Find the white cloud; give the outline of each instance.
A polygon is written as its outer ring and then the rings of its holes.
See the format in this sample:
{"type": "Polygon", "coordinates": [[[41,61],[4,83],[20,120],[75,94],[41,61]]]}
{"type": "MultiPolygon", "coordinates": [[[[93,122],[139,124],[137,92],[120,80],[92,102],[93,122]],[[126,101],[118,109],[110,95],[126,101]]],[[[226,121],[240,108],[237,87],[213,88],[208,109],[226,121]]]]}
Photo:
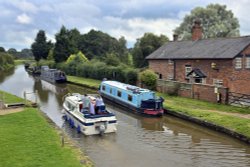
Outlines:
{"type": "Polygon", "coordinates": [[[10,1],[10,3],[13,3],[11,4],[20,10],[27,13],[35,13],[39,10],[38,9],[35,5],[30,2],[24,1],[26,0],[23,0],[19,1],[10,1]]]}
{"type": "Polygon", "coordinates": [[[30,24],[32,20],[29,16],[24,13],[20,15],[18,15],[16,20],[18,23],[25,24],[30,24]]]}
{"type": "Polygon", "coordinates": [[[107,17],[103,20],[108,24],[113,26],[108,27],[107,26],[105,31],[111,35],[112,36],[119,38],[122,36],[124,36],[128,42],[129,43],[135,43],[137,38],[143,37],[144,33],[149,32],[153,33],[157,35],[161,35],[161,34],[165,35],[171,39],[172,39],[173,29],[177,27],[180,23],[180,21],[173,19],[163,19],[165,18],[154,19],[138,18],[126,19],[110,17],[107,17]]]}

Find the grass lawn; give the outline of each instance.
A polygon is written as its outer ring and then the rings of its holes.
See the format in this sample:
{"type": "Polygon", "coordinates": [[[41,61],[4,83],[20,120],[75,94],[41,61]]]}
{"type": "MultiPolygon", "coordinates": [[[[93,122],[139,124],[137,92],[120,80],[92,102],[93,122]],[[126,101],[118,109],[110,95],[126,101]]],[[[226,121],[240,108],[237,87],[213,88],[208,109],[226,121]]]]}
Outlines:
{"type": "Polygon", "coordinates": [[[1,147],[0,156],[0,166],[5,167],[59,167],[81,167],[80,160],[76,157],[78,157],[77,151],[72,149],[68,146],[61,147],[61,140],[58,132],[49,125],[47,121],[41,114],[37,109],[31,108],[25,108],[23,112],[0,116],[0,149],[1,147]]]}
{"type": "Polygon", "coordinates": [[[91,79],[89,78],[85,78],[73,76],[67,76],[67,80],[74,83],[79,84],[83,86],[86,86],[91,88],[98,89],[99,86],[101,82],[100,80],[91,79]]]}
{"type": "Polygon", "coordinates": [[[14,95],[12,95],[6,92],[0,90],[0,100],[4,100],[5,103],[20,103],[25,102],[25,100],[21,98],[14,95]]]}
{"type": "Polygon", "coordinates": [[[250,109],[248,108],[244,108],[227,105],[211,103],[187,98],[165,95],[167,94],[158,93],[157,95],[161,96],[165,99],[164,104],[164,108],[177,112],[183,113],[190,116],[203,120],[225,127],[234,131],[245,135],[249,137],[250,137],[250,119],[245,118],[241,118],[234,116],[226,115],[222,114],[223,112],[226,113],[238,113],[243,115],[246,114],[250,114],[250,109]],[[216,113],[218,112],[222,112],[222,113],[216,113]]]}

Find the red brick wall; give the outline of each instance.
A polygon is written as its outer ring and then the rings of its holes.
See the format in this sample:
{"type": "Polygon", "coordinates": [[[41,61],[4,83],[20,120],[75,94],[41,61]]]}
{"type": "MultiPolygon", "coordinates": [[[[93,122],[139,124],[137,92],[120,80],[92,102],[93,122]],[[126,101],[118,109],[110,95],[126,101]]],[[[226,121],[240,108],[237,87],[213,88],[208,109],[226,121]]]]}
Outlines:
{"type": "Polygon", "coordinates": [[[246,69],[245,66],[246,59],[246,55],[250,55],[250,46],[242,52],[242,69],[235,69],[235,59],[207,60],[199,59],[201,60],[174,60],[174,64],[169,64],[168,60],[149,60],[149,68],[162,75],[162,79],[167,80],[172,75],[176,81],[185,82],[189,82],[185,78],[185,65],[191,65],[192,68],[198,68],[207,76],[205,84],[213,85],[213,79],[218,79],[223,80],[223,86],[228,87],[230,92],[233,92],[245,94],[250,94],[250,69],[246,69]],[[216,63],[216,69],[212,69],[211,64],[216,63]]]}
{"type": "Polygon", "coordinates": [[[167,60],[150,60],[149,63],[149,68],[153,70],[155,72],[159,74],[162,74],[162,79],[163,79],[167,80],[169,76],[174,74],[173,70],[174,68],[174,64],[169,64],[169,61],[167,60]]]}
{"type": "Polygon", "coordinates": [[[233,66],[232,60],[228,59],[223,59],[225,60],[176,60],[176,80],[183,82],[188,82],[185,78],[185,65],[191,65],[192,69],[197,68],[198,68],[207,76],[205,84],[213,84],[213,79],[219,79],[223,80],[223,86],[227,87],[228,85],[229,80],[228,77],[232,72],[232,64],[233,66]],[[212,69],[211,66],[212,63],[215,63],[218,70],[212,69]]]}
{"type": "MultiPolygon", "coordinates": [[[[248,69],[245,67],[246,61],[246,55],[249,55],[250,53],[250,45],[249,47],[245,49],[242,53],[242,69],[236,69],[233,67],[232,71],[232,75],[230,76],[229,77],[230,82],[229,87],[231,92],[233,92],[245,94],[250,94],[250,69],[248,69]]],[[[235,64],[235,60],[234,59],[233,64],[235,64]]]]}

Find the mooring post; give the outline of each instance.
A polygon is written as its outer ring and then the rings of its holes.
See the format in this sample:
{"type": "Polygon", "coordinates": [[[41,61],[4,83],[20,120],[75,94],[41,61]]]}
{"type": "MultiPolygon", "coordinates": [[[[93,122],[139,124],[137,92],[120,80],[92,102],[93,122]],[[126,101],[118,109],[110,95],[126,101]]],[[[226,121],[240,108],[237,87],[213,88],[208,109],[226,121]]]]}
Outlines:
{"type": "Polygon", "coordinates": [[[61,140],[61,146],[64,147],[64,135],[62,133],[61,140]]]}
{"type": "Polygon", "coordinates": [[[26,91],[24,91],[24,93],[25,105],[27,105],[26,95],[26,91]]]}
{"type": "Polygon", "coordinates": [[[35,90],[35,103],[37,106],[37,102],[38,90],[35,90]]]}

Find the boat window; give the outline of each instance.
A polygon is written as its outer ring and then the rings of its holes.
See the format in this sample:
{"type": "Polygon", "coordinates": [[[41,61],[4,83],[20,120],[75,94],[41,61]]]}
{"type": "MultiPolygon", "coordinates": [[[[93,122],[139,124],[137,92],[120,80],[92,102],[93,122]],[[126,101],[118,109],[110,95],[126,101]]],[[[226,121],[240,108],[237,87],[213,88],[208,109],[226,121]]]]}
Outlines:
{"type": "Polygon", "coordinates": [[[118,97],[121,97],[121,91],[118,91],[117,94],[118,97]]]}
{"type": "Polygon", "coordinates": [[[102,89],[104,92],[106,88],[103,84],[102,89]]]}
{"type": "Polygon", "coordinates": [[[132,96],[130,95],[128,95],[128,101],[132,101],[132,96]]]}
{"type": "Polygon", "coordinates": [[[112,94],[112,88],[110,88],[110,94],[112,94]]]}

